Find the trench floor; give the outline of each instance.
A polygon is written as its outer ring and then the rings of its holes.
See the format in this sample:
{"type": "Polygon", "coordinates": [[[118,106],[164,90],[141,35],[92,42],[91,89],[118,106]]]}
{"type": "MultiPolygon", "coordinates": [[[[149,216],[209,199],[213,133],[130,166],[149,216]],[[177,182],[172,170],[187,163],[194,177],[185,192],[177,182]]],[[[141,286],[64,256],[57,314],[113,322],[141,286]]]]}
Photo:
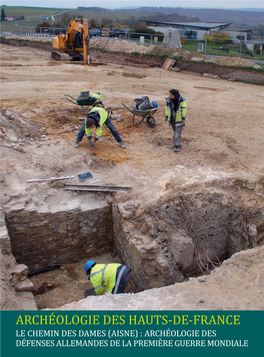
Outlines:
{"type": "MultiPolygon", "coordinates": [[[[110,262],[123,263],[118,256],[112,257],[113,253],[109,252],[99,256],[93,257],[87,257],[87,259],[83,259],[72,263],[64,264],[59,268],[46,272],[37,274],[30,277],[30,279],[34,285],[33,293],[35,298],[36,304],[39,310],[47,308],[57,308],[66,304],[83,299],[83,292],[87,289],[92,288],[92,284],[87,278],[85,274],[84,267],[85,262],[91,259],[99,263],[112,263],[110,262]]],[[[136,287],[133,281],[131,279],[125,291],[132,293],[136,292],[136,287]]]]}

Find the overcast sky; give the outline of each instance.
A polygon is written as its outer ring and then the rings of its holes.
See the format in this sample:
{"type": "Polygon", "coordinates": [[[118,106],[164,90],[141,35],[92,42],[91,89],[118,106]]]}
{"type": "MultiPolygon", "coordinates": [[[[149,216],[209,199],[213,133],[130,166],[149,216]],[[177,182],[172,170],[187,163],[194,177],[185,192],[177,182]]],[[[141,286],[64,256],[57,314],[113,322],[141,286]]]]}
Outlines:
{"type": "Polygon", "coordinates": [[[243,0],[216,0],[212,1],[204,0],[187,0],[183,1],[167,0],[163,2],[159,0],[135,0],[131,1],[115,0],[103,0],[97,1],[79,0],[75,1],[69,0],[1,0],[1,5],[18,6],[24,6],[66,8],[76,8],[80,6],[91,7],[95,6],[99,6],[105,8],[120,8],[124,7],[145,6],[150,6],[157,7],[161,6],[172,7],[184,7],[225,8],[264,8],[264,0],[253,0],[249,1],[243,0]]]}

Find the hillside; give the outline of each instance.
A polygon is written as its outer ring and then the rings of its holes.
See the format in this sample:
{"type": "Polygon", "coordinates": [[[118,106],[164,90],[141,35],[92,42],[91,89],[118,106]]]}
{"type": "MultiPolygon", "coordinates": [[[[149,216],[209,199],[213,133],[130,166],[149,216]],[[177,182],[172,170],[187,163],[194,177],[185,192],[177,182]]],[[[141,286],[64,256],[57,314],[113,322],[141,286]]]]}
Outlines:
{"type": "Polygon", "coordinates": [[[198,18],[202,21],[215,22],[232,22],[237,25],[246,26],[252,27],[264,23],[264,10],[260,11],[241,10],[219,9],[202,9],[192,8],[170,7],[140,7],[142,8],[130,9],[124,9],[116,10],[117,12],[139,14],[143,15],[147,15],[157,13],[161,13],[167,15],[172,13],[176,13],[180,16],[185,16],[189,18],[198,18]]]}
{"type": "Polygon", "coordinates": [[[39,22],[40,16],[54,16],[56,21],[59,21],[62,13],[67,12],[74,16],[79,15],[96,20],[107,18],[113,21],[122,23],[128,20],[132,23],[143,17],[144,18],[151,17],[159,12],[161,21],[175,21],[180,22],[193,21],[224,22],[232,22],[236,25],[239,25],[245,27],[253,27],[264,23],[264,10],[253,11],[246,9],[242,10],[218,9],[204,9],[192,8],[170,7],[148,7],[132,8],[110,9],[95,7],[77,7],[76,9],[58,8],[26,7],[21,6],[4,6],[6,16],[19,15],[25,16],[25,22],[34,21],[39,22]],[[169,17],[174,13],[173,18],[169,17]],[[163,17],[168,17],[167,20],[163,17]]]}

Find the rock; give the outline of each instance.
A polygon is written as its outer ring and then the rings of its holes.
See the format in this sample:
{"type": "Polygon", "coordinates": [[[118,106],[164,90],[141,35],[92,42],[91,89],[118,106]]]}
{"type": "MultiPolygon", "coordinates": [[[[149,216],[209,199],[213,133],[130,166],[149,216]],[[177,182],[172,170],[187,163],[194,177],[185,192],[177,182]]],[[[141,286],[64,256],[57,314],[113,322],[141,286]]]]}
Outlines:
{"type": "Polygon", "coordinates": [[[31,291],[20,291],[22,292],[17,292],[18,299],[20,300],[23,307],[23,310],[37,310],[37,308],[35,300],[31,291]]]}
{"type": "Polygon", "coordinates": [[[217,75],[214,75],[209,73],[205,73],[204,72],[203,77],[206,77],[218,79],[221,78],[217,75]]]}
{"type": "Polygon", "coordinates": [[[157,238],[158,238],[158,240],[164,243],[165,241],[166,243],[168,239],[168,235],[166,233],[162,233],[160,234],[159,234],[157,238]]]}
{"type": "Polygon", "coordinates": [[[16,275],[18,279],[22,276],[27,276],[27,275],[29,271],[28,272],[28,267],[26,265],[22,264],[18,264],[13,270],[11,274],[14,275],[16,275]]]}
{"type": "Polygon", "coordinates": [[[253,237],[257,236],[257,228],[255,224],[251,224],[248,230],[249,235],[253,237]]]}
{"type": "Polygon", "coordinates": [[[16,137],[12,136],[10,137],[10,141],[16,143],[18,140],[16,137]]]}
{"type": "Polygon", "coordinates": [[[200,57],[192,57],[191,60],[197,62],[205,61],[204,60],[204,58],[200,57]]]}
{"type": "Polygon", "coordinates": [[[169,238],[170,250],[175,259],[176,263],[183,268],[186,268],[191,265],[193,261],[193,257],[194,247],[193,242],[191,238],[179,232],[170,235],[169,238]]]}
{"type": "Polygon", "coordinates": [[[113,113],[112,111],[111,120],[117,120],[118,122],[118,119],[122,119],[122,116],[116,113],[113,113]]]}
{"type": "Polygon", "coordinates": [[[149,231],[149,227],[147,223],[144,223],[140,230],[141,230],[142,233],[145,234],[149,231]]]}
{"type": "Polygon", "coordinates": [[[134,213],[129,211],[123,210],[122,213],[123,218],[126,219],[132,219],[134,217],[134,213]]]}
{"type": "Polygon", "coordinates": [[[118,202],[124,202],[128,201],[129,197],[130,197],[130,193],[126,192],[117,192],[115,196],[115,201],[118,202]]]}
{"type": "Polygon", "coordinates": [[[29,291],[33,290],[34,285],[33,284],[29,279],[25,279],[27,280],[17,282],[16,287],[15,285],[15,290],[19,292],[22,291],[29,291]]]}
{"type": "Polygon", "coordinates": [[[135,210],[137,209],[139,205],[131,202],[126,202],[124,203],[120,203],[118,204],[118,208],[120,213],[124,219],[129,219],[133,218],[135,214],[135,210]]]}

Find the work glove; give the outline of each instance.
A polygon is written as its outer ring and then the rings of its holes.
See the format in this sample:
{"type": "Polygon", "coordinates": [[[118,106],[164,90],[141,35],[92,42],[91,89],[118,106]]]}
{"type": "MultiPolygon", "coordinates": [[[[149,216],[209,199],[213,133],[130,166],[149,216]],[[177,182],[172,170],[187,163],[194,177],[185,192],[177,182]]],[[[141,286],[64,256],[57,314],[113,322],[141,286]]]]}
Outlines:
{"type": "Polygon", "coordinates": [[[182,126],[185,126],[185,119],[182,119],[181,124],[182,122],[182,126]]]}
{"type": "Polygon", "coordinates": [[[165,116],[165,120],[167,123],[168,119],[168,116],[165,116]]]}
{"type": "Polygon", "coordinates": [[[91,140],[89,140],[89,146],[92,148],[96,147],[95,146],[95,142],[91,140]]]}

